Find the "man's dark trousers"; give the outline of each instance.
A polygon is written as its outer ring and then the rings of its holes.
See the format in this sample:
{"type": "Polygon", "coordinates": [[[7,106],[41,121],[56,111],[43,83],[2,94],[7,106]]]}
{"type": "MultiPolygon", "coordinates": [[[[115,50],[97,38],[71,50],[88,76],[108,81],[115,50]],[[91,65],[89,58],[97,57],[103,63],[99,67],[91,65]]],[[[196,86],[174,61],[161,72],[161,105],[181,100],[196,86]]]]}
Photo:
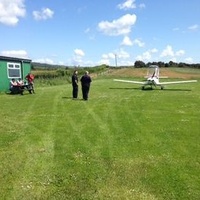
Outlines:
{"type": "Polygon", "coordinates": [[[73,98],[77,98],[78,96],[78,86],[77,85],[73,85],[73,98]]]}

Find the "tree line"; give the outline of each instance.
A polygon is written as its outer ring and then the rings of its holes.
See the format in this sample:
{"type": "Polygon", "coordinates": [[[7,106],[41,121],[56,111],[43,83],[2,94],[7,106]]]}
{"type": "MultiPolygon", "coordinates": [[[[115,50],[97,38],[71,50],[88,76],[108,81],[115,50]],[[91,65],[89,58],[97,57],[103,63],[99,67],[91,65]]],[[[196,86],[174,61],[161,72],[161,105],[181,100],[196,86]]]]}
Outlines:
{"type": "Polygon", "coordinates": [[[134,63],[134,67],[136,68],[140,68],[147,67],[151,65],[158,65],[160,68],[165,67],[173,67],[188,68],[193,68],[200,69],[200,64],[192,64],[184,63],[182,62],[178,63],[171,61],[169,63],[161,62],[162,61],[158,62],[151,62],[145,63],[142,61],[137,61],[134,63]]]}

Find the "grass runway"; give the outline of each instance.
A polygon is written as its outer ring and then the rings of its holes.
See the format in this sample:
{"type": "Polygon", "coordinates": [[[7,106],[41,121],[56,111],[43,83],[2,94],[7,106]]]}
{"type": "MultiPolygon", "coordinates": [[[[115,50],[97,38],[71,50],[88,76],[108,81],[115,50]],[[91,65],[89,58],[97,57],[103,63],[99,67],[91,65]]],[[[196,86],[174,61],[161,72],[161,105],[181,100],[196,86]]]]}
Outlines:
{"type": "Polygon", "coordinates": [[[44,87],[36,87],[36,95],[26,94],[22,96],[0,94],[0,101],[1,106],[0,115],[0,193],[1,199],[18,199],[22,200],[43,199],[132,199],[152,200],[169,199],[199,199],[200,195],[200,143],[199,126],[200,112],[199,106],[200,98],[200,83],[169,86],[164,90],[159,89],[142,91],[138,86],[125,83],[118,83],[109,78],[93,80],[89,97],[89,101],[82,101],[80,88],[78,100],[71,100],[71,85],[44,87]]]}

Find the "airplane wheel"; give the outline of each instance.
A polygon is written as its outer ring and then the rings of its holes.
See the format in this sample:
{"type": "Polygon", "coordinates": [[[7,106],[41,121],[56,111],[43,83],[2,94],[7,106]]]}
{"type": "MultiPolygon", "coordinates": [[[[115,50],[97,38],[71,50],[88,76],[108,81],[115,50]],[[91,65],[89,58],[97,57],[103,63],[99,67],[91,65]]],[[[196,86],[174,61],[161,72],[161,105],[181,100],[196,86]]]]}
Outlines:
{"type": "Polygon", "coordinates": [[[165,87],[161,86],[161,90],[165,89],[163,88],[165,87]]]}
{"type": "Polygon", "coordinates": [[[146,89],[144,88],[146,87],[142,86],[142,90],[146,89]]]}

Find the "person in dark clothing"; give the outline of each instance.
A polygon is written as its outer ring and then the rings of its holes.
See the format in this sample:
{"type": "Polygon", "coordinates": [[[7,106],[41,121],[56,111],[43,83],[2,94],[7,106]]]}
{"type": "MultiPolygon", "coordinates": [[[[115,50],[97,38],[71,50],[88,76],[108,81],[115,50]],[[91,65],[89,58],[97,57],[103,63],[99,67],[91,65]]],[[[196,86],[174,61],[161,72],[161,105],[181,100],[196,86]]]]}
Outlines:
{"type": "Polygon", "coordinates": [[[82,89],[83,100],[88,100],[88,96],[90,88],[90,84],[92,81],[90,75],[89,77],[89,73],[87,70],[84,75],[81,77],[81,81],[82,89]]]}
{"type": "Polygon", "coordinates": [[[79,71],[75,70],[72,76],[72,89],[73,87],[72,93],[73,99],[77,99],[78,95],[78,72],[79,71]]]}

